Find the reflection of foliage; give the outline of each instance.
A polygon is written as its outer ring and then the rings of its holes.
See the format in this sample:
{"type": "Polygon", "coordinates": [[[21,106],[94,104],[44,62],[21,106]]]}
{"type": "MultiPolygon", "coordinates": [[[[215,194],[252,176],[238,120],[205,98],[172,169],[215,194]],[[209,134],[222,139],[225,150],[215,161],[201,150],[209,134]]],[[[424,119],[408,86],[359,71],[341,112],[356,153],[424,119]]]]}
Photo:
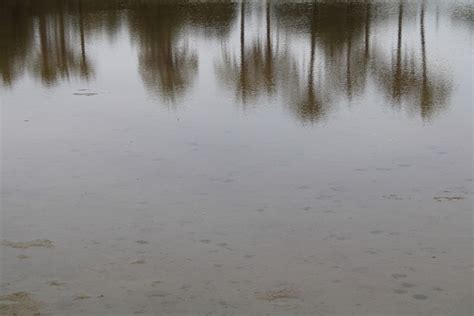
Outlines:
{"type": "Polygon", "coordinates": [[[86,12],[83,8],[83,1],[73,1],[69,2],[49,0],[45,0],[40,2],[5,0],[0,3],[1,24],[0,33],[1,50],[0,55],[0,70],[6,84],[11,85],[15,76],[25,71],[26,67],[46,85],[52,85],[60,79],[67,79],[71,76],[78,76],[88,80],[92,73],[92,67],[86,55],[85,42],[85,34],[86,12]]]}
{"type": "Polygon", "coordinates": [[[216,63],[216,72],[219,79],[236,92],[240,99],[245,103],[248,101],[257,99],[261,95],[271,96],[277,91],[278,83],[282,78],[281,73],[284,68],[289,68],[288,60],[288,56],[268,54],[266,46],[257,40],[250,47],[245,49],[243,58],[239,58],[232,54],[225,45],[222,50],[222,58],[219,63],[216,63]]]}
{"type": "Polygon", "coordinates": [[[449,81],[442,75],[428,69],[426,53],[425,24],[425,12],[424,3],[422,3],[420,14],[420,40],[421,51],[418,59],[413,53],[408,57],[404,56],[402,49],[402,25],[403,5],[399,6],[398,40],[396,56],[392,62],[388,63],[383,55],[379,53],[375,54],[372,68],[376,78],[376,81],[388,97],[395,103],[399,104],[404,101],[419,111],[423,119],[430,119],[434,113],[444,105],[449,94],[451,87],[449,81]]]}
{"type": "Polygon", "coordinates": [[[328,102],[326,93],[320,79],[316,80],[315,76],[316,50],[316,38],[314,32],[311,32],[309,58],[310,62],[306,70],[307,75],[301,78],[295,61],[295,65],[293,68],[295,80],[291,81],[296,85],[291,90],[290,96],[292,97],[293,102],[290,101],[290,107],[293,113],[303,122],[315,122],[321,120],[326,115],[328,102]]]}
{"type": "Polygon", "coordinates": [[[141,53],[140,62],[140,70],[143,79],[147,87],[152,91],[156,91],[161,96],[170,101],[175,101],[176,96],[180,96],[190,84],[197,72],[198,65],[197,54],[188,52],[190,51],[186,46],[169,49],[169,43],[158,47],[148,47],[145,51],[141,53]]]}
{"type": "Polygon", "coordinates": [[[277,19],[288,33],[303,36],[309,43],[307,58],[309,64],[303,69],[294,66],[295,75],[298,79],[297,87],[292,89],[290,104],[292,110],[301,120],[314,122],[323,118],[327,113],[334,98],[338,96],[338,91],[344,91],[348,97],[361,92],[365,87],[365,80],[359,80],[366,77],[367,63],[363,61],[366,55],[364,33],[367,29],[367,4],[348,2],[314,2],[310,3],[289,3],[276,5],[277,19]]]}
{"type": "Polygon", "coordinates": [[[385,93],[386,96],[398,104],[402,103],[409,104],[413,106],[419,106],[419,111],[423,118],[428,118],[446,102],[451,87],[448,80],[439,74],[433,73],[424,75],[422,67],[416,66],[417,61],[413,55],[404,61],[401,70],[397,71],[395,65],[385,62],[385,58],[379,54],[374,55],[375,65],[373,68],[376,81],[385,93]]]}
{"type": "Polygon", "coordinates": [[[169,101],[175,101],[178,96],[182,95],[186,88],[192,84],[197,73],[198,65],[198,57],[196,52],[190,50],[186,41],[180,36],[187,27],[202,30],[206,35],[224,37],[229,31],[235,15],[235,4],[227,2],[198,3],[183,1],[174,2],[164,1],[143,1],[132,6],[128,16],[132,36],[137,42],[140,48],[140,72],[147,87],[169,101]]]}
{"type": "MultiPolygon", "coordinates": [[[[216,63],[217,76],[237,93],[244,104],[256,99],[260,95],[270,95],[281,91],[291,111],[303,121],[316,121],[325,117],[336,100],[343,95],[349,99],[364,92],[369,80],[375,80],[379,88],[395,103],[402,98],[413,107],[420,107],[423,119],[430,117],[437,105],[445,102],[450,88],[448,81],[428,68],[423,26],[421,59],[412,57],[408,60],[402,53],[403,24],[407,17],[411,19],[419,18],[410,11],[417,10],[416,6],[408,6],[409,12],[403,12],[403,3],[398,7],[398,15],[383,15],[383,23],[387,23],[391,17],[396,17],[398,24],[398,41],[395,62],[387,61],[384,55],[379,53],[380,43],[371,42],[371,33],[376,25],[375,19],[379,16],[380,4],[375,5],[370,2],[339,2],[323,1],[306,3],[278,3],[271,6],[267,1],[266,31],[260,32],[266,36],[254,38],[246,31],[246,16],[245,5],[241,4],[240,23],[240,54],[232,54],[228,46],[223,44],[223,56],[220,63],[216,63]],[[287,35],[297,35],[298,39],[304,39],[309,45],[307,51],[299,49],[297,57],[291,56],[295,51],[286,46],[275,45],[269,28],[276,23],[271,21],[272,16],[277,23],[276,28],[283,28],[287,35]],[[274,14],[268,14],[272,10],[274,14]]],[[[424,6],[422,6],[420,18],[424,25],[424,6]]],[[[397,6],[391,6],[392,13],[397,13],[397,6]]]]}
{"type": "MultiPolygon", "coordinates": [[[[281,96],[292,112],[301,120],[314,122],[324,118],[341,96],[351,99],[364,92],[368,82],[373,81],[378,89],[394,104],[405,104],[420,113],[423,118],[429,119],[446,101],[451,88],[448,78],[432,66],[426,52],[424,16],[424,3],[409,4],[402,1],[390,4],[367,1],[336,1],[322,0],[310,2],[267,2],[261,5],[223,1],[206,2],[153,0],[73,0],[69,1],[55,0],[30,1],[2,0],[0,4],[0,75],[3,85],[10,87],[26,70],[48,86],[70,78],[81,78],[87,80],[93,76],[93,65],[88,55],[88,41],[93,35],[105,34],[112,39],[125,27],[138,48],[139,71],[146,88],[172,103],[188,89],[196,79],[198,67],[198,54],[189,44],[189,37],[202,33],[207,41],[211,36],[221,41],[222,57],[215,65],[217,77],[237,94],[242,103],[247,104],[263,96],[281,96]],[[397,39],[393,54],[384,54],[385,43],[376,38],[377,27],[396,24],[392,34],[397,39]],[[404,43],[405,23],[420,23],[420,47],[407,49],[404,43]],[[229,41],[233,28],[237,33],[239,41],[235,49],[229,41]],[[260,13],[257,23],[251,19],[260,13]]],[[[451,18],[472,25],[473,5],[452,5],[451,18]]]]}
{"type": "Polygon", "coordinates": [[[80,69],[79,56],[70,41],[69,32],[69,25],[65,20],[64,12],[61,11],[53,18],[48,17],[41,15],[38,20],[39,40],[40,41],[38,54],[34,62],[35,66],[34,71],[46,85],[54,84],[59,79],[68,79],[71,73],[80,73],[80,69]]]}
{"type": "Polygon", "coordinates": [[[171,100],[183,92],[185,87],[189,86],[197,72],[197,54],[189,49],[181,39],[180,34],[187,26],[204,30],[205,34],[223,37],[229,32],[235,13],[235,4],[227,2],[219,2],[202,4],[190,3],[186,1],[161,1],[105,0],[101,1],[89,0],[78,0],[64,1],[58,0],[28,1],[5,0],[0,3],[0,46],[0,69],[2,80],[5,85],[12,85],[15,78],[27,68],[46,85],[54,85],[57,81],[77,77],[88,80],[93,74],[93,69],[87,54],[87,42],[90,34],[104,33],[113,39],[127,20],[130,31],[140,48],[140,72],[145,83],[150,89],[171,100]]]}
{"type": "Polygon", "coordinates": [[[281,54],[278,47],[274,43],[274,37],[272,33],[271,11],[270,4],[267,2],[265,13],[265,32],[264,39],[259,38],[255,39],[249,38],[246,29],[246,23],[245,18],[246,14],[244,2],[242,3],[240,13],[240,41],[239,58],[230,52],[227,46],[223,44],[222,57],[220,62],[216,64],[216,72],[219,78],[235,91],[244,104],[251,99],[255,99],[262,95],[273,95],[277,90],[278,83],[282,78],[283,72],[288,72],[289,66],[288,54],[281,54]]]}
{"type": "Polygon", "coordinates": [[[189,50],[186,45],[178,46],[179,33],[186,20],[188,6],[168,4],[157,5],[156,3],[145,3],[135,7],[130,12],[129,17],[133,38],[137,41],[140,46],[140,71],[143,79],[148,88],[169,100],[174,101],[177,96],[181,95],[185,88],[190,85],[197,72],[197,55],[189,50]]]}
{"type": "Polygon", "coordinates": [[[33,21],[30,17],[28,12],[22,6],[19,1],[0,1],[0,73],[3,84],[8,86],[13,84],[17,76],[24,71],[25,64],[28,59],[34,37],[33,32],[33,21]]]}
{"type": "MultiPolygon", "coordinates": [[[[445,103],[450,90],[449,81],[435,71],[429,69],[426,57],[426,49],[424,31],[424,4],[421,5],[420,13],[421,29],[420,27],[421,47],[420,59],[412,56],[408,59],[404,56],[402,46],[403,24],[406,18],[403,14],[403,4],[400,4],[397,17],[398,21],[398,42],[395,60],[387,62],[386,57],[378,51],[382,43],[370,43],[372,27],[379,11],[375,11],[374,5],[369,2],[342,2],[334,3],[323,1],[323,2],[280,4],[275,7],[280,22],[288,32],[303,35],[309,34],[309,41],[313,47],[313,42],[316,37],[319,52],[323,53],[324,63],[317,70],[320,76],[324,78],[324,87],[319,83],[317,88],[313,88],[313,65],[308,66],[309,73],[305,91],[303,101],[297,101],[293,108],[295,113],[305,114],[306,118],[311,116],[306,113],[316,113],[320,110],[330,108],[323,102],[329,102],[342,92],[349,98],[365,90],[365,86],[369,79],[373,79],[392,102],[397,103],[402,99],[411,106],[420,108],[420,113],[423,118],[430,118],[435,110],[445,103]]],[[[313,53],[310,53],[310,64],[313,64],[313,53]]],[[[316,120],[321,115],[313,115],[316,120]]],[[[385,15],[383,23],[387,22],[385,15]]],[[[417,7],[410,7],[412,11],[417,7]]],[[[297,96],[294,100],[301,100],[297,96]]],[[[409,18],[417,18],[413,15],[409,18]]]]}
{"type": "Polygon", "coordinates": [[[221,2],[192,2],[187,4],[188,9],[187,10],[189,13],[187,17],[187,22],[194,28],[203,31],[208,36],[214,36],[222,38],[229,34],[234,20],[236,16],[236,11],[237,4],[233,2],[229,2],[225,1],[221,2]]]}

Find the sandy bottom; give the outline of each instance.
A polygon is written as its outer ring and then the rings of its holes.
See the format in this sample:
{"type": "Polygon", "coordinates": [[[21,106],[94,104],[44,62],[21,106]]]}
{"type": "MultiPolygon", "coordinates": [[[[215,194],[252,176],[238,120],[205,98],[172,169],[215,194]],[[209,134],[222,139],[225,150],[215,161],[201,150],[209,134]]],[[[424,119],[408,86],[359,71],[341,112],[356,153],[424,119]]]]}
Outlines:
{"type": "Polygon", "coordinates": [[[244,315],[472,315],[472,264],[469,222],[454,220],[452,216],[469,219],[470,196],[465,194],[463,199],[433,199],[431,211],[406,207],[406,199],[389,199],[391,210],[378,217],[376,208],[352,210],[328,205],[320,209],[309,205],[292,210],[292,216],[288,216],[286,207],[263,207],[254,209],[242,206],[235,212],[212,213],[200,211],[178,212],[158,212],[148,203],[134,213],[117,212],[117,216],[106,221],[93,221],[100,215],[92,215],[71,221],[33,223],[17,222],[18,227],[30,227],[26,235],[37,235],[29,240],[1,240],[1,267],[0,315],[244,315]],[[41,225],[51,225],[48,232],[41,225]]]}

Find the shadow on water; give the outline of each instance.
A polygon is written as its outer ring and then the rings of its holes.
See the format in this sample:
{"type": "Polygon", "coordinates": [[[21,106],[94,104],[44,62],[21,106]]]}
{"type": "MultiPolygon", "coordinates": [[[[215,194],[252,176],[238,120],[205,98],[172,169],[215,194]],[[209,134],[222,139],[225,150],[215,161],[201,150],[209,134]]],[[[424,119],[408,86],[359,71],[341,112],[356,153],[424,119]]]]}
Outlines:
{"type": "MultiPolygon", "coordinates": [[[[218,1],[199,3],[192,1],[99,1],[87,0],[61,1],[55,0],[33,1],[1,0],[0,5],[0,74],[3,87],[10,87],[25,74],[50,87],[71,79],[90,80],[94,78],[95,58],[88,52],[90,43],[98,34],[114,39],[120,31],[126,31],[137,48],[138,71],[147,90],[156,95],[166,104],[175,104],[189,89],[197,79],[200,56],[209,52],[189,46],[195,36],[203,36],[206,41],[217,41],[221,51],[214,64],[215,74],[223,89],[233,93],[241,105],[257,104],[260,97],[281,97],[295,116],[303,122],[316,122],[325,118],[339,99],[344,98],[349,101],[363,93],[372,85],[396,108],[406,107],[428,120],[446,104],[451,88],[449,73],[439,71],[430,59],[430,43],[425,34],[432,23],[427,23],[427,16],[439,18],[439,8],[425,1],[416,3],[402,1],[395,3],[372,1],[339,2],[323,1],[290,3],[282,2],[238,2],[218,1]]],[[[452,6],[448,18],[472,28],[472,16],[458,12],[472,12],[472,6],[464,4],[462,8],[452,6]]]]}

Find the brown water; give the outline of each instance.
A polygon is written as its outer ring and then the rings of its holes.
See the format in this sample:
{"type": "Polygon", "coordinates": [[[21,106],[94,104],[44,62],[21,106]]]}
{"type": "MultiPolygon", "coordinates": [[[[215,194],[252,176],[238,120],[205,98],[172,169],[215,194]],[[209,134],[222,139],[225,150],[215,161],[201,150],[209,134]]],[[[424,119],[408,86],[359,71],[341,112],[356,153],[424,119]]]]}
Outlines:
{"type": "Polygon", "coordinates": [[[134,315],[471,315],[473,307],[473,170],[472,113],[474,7],[470,1],[410,1],[230,2],[47,0],[38,1],[0,0],[1,179],[0,244],[0,314],[10,315],[134,315]]]}

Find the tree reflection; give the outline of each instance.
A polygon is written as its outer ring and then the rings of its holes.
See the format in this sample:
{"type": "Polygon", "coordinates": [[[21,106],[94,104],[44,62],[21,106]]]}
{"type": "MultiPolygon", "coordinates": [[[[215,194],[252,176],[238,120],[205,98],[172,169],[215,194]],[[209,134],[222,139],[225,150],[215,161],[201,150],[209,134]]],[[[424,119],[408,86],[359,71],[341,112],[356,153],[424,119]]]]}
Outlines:
{"type": "Polygon", "coordinates": [[[322,95],[323,91],[322,85],[318,82],[318,87],[317,92],[315,86],[315,76],[314,72],[315,70],[316,40],[318,29],[321,25],[319,20],[320,14],[318,6],[312,6],[311,11],[310,22],[308,23],[310,40],[309,51],[309,64],[306,82],[302,82],[303,89],[292,89],[298,93],[294,98],[296,102],[293,104],[292,109],[300,119],[304,122],[306,121],[313,122],[317,121],[324,117],[326,110],[325,100],[322,95]],[[300,90],[304,90],[301,93],[300,90]]]}
{"type": "Polygon", "coordinates": [[[378,52],[375,54],[373,71],[377,82],[381,89],[390,99],[394,104],[399,105],[405,104],[413,111],[419,112],[422,118],[427,120],[431,119],[434,113],[438,110],[446,103],[450,88],[449,80],[445,77],[443,73],[437,73],[433,70],[429,70],[427,61],[425,27],[425,2],[423,1],[420,6],[419,15],[419,36],[420,50],[417,54],[413,49],[409,54],[404,52],[402,47],[403,35],[403,12],[404,8],[402,2],[399,6],[398,15],[397,40],[397,45],[395,61],[392,64],[382,53],[378,52]]]}
{"type": "Polygon", "coordinates": [[[190,87],[196,78],[198,67],[198,56],[196,51],[189,48],[189,34],[191,30],[203,31],[206,36],[216,36],[222,38],[230,31],[231,23],[235,16],[235,3],[199,3],[155,1],[144,1],[132,5],[128,17],[132,37],[137,43],[140,49],[139,57],[140,73],[146,86],[167,101],[174,102],[190,87]]]}
{"type": "MultiPolygon", "coordinates": [[[[303,121],[315,122],[324,118],[342,91],[349,99],[355,94],[361,93],[365,86],[365,80],[360,80],[367,77],[370,29],[366,26],[368,17],[368,5],[361,3],[350,3],[313,2],[311,3],[302,3],[280,4],[276,6],[278,16],[285,31],[291,35],[303,36],[308,42],[308,64],[304,67],[294,67],[295,77],[300,78],[291,90],[291,98],[288,102],[292,110],[303,121]],[[361,37],[365,32],[365,37],[361,37]]],[[[302,59],[299,55],[293,64],[302,59]]]]}
{"type": "Polygon", "coordinates": [[[60,3],[57,12],[47,14],[39,11],[38,21],[39,47],[35,61],[34,73],[40,77],[44,84],[49,85],[56,83],[60,79],[69,79],[72,73],[84,75],[81,71],[80,62],[80,57],[71,40],[69,33],[70,23],[65,22],[65,13],[60,3]]]}
{"type": "Polygon", "coordinates": [[[129,20],[132,36],[139,46],[139,55],[140,73],[146,86],[152,91],[163,97],[167,101],[175,101],[191,83],[197,73],[198,59],[196,52],[190,51],[186,42],[180,41],[179,33],[185,25],[187,15],[186,6],[175,5],[167,3],[162,4],[150,1],[142,3],[133,7],[129,14],[129,20]]]}
{"type": "Polygon", "coordinates": [[[251,29],[251,32],[246,32],[247,6],[243,1],[240,5],[238,58],[224,40],[222,43],[222,55],[220,60],[216,64],[216,71],[218,78],[234,91],[241,102],[245,105],[256,100],[262,96],[273,96],[280,88],[279,84],[285,76],[288,77],[290,69],[290,60],[287,52],[281,52],[278,46],[274,44],[275,37],[273,28],[274,23],[272,20],[273,15],[271,2],[267,1],[263,7],[256,7],[250,6],[250,9],[256,8],[257,14],[261,13],[264,20],[263,33],[255,32],[255,29],[251,29]]]}
{"type": "Polygon", "coordinates": [[[51,86],[62,80],[67,80],[74,76],[87,80],[93,75],[93,70],[86,51],[86,40],[84,23],[87,23],[83,6],[86,1],[73,1],[69,2],[49,0],[45,0],[40,2],[5,0],[0,3],[1,25],[0,42],[2,46],[0,52],[0,70],[5,85],[12,85],[16,77],[27,71],[35,76],[46,86],[51,86]]]}
{"type": "Polygon", "coordinates": [[[245,25],[245,9],[246,5],[243,1],[240,5],[240,19],[239,28],[240,32],[239,37],[239,59],[236,58],[229,49],[228,44],[227,46],[224,39],[222,42],[223,49],[222,56],[222,63],[217,66],[217,75],[235,91],[244,104],[252,93],[252,86],[249,80],[250,77],[248,72],[249,68],[247,56],[245,25]]]}
{"type": "MultiPolygon", "coordinates": [[[[422,2],[418,19],[420,24],[420,52],[408,54],[407,49],[402,47],[404,42],[405,5],[402,0],[398,6],[397,14],[396,43],[394,62],[381,52],[385,46],[382,41],[371,45],[370,39],[375,25],[388,23],[385,16],[379,16],[372,14],[375,4],[368,2],[345,2],[341,3],[321,2],[277,5],[277,10],[282,24],[289,33],[301,35],[308,34],[308,38],[310,54],[308,72],[306,83],[301,83],[306,89],[293,89],[293,91],[305,91],[303,101],[296,102],[293,110],[304,120],[320,120],[325,110],[330,109],[342,92],[348,100],[365,91],[368,82],[372,79],[393,104],[403,103],[413,110],[418,109],[423,119],[429,119],[440,106],[445,103],[450,90],[449,81],[443,74],[429,69],[427,61],[425,27],[425,1],[422,2]],[[324,61],[314,69],[314,51],[322,51],[324,61]],[[318,76],[323,83],[314,88],[314,71],[319,72],[318,76]],[[314,50],[315,40],[317,46],[314,50]]],[[[292,100],[302,100],[297,96],[292,96],[292,100]]],[[[409,23],[413,23],[417,16],[413,16],[409,23]]]]}
{"type": "Polygon", "coordinates": [[[33,26],[33,20],[29,13],[19,1],[12,0],[10,1],[0,1],[0,73],[3,85],[7,86],[11,86],[15,81],[25,70],[26,64],[31,55],[31,50],[33,46],[34,37],[33,26]]]}
{"type": "Polygon", "coordinates": [[[192,1],[187,3],[188,11],[187,21],[194,31],[195,30],[200,31],[210,38],[216,37],[222,39],[227,37],[231,31],[233,23],[237,16],[238,10],[238,4],[234,2],[224,1],[202,2],[196,2],[192,1]]]}
{"type": "MultiPolygon", "coordinates": [[[[447,75],[439,71],[429,51],[426,17],[428,5],[424,0],[417,6],[401,0],[395,4],[363,1],[262,2],[258,3],[219,1],[208,2],[148,0],[73,0],[69,1],[53,0],[32,1],[2,0],[0,4],[0,74],[3,86],[11,86],[25,73],[32,75],[45,85],[50,86],[69,79],[89,80],[95,76],[90,40],[100,34],[114,40],[122,30],[129,33],[132,41],[138,49],[138,71],[146,88],[168,103],[174,103],[190,89],[197,77],[200,54],[212,54],[211,50],[193,47],[196,37],[206,43],[213,41],[220,43],[221,49],[215,59],[215,72],[219,81],[225,83],[225,88],[234,93],[242,105],[258,104],[261,97],[278,98],[303,122],[316,122],[325,118],[330,111],[343,100],[349,103],[371,87],[371,93],[383,95],[396,108],[404,108],[418,112],[423,119],[430,119],[447,101],[451,87],[447,75]]],[[[450,17],[457,20],[472,21],[454,9],[450,17]]]]}

